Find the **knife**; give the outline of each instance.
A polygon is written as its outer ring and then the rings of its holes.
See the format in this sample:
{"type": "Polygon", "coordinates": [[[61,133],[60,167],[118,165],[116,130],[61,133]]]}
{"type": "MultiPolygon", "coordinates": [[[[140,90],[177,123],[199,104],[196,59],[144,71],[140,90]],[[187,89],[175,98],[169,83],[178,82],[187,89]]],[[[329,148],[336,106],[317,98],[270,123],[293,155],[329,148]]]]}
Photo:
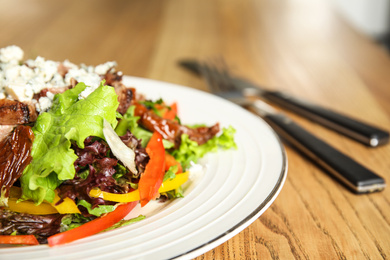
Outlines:
{"type": "MultiPolygon", "coordinates": [[[[389,143],[389,134],[388,132],[368,124],[342,114],[290,95],[279,91],[273,91],[262,88],[245,79],[237,77],[230,76],[234,86],[247,91],[244,92],[257,96],[262,97],[271,102],[287,109],[320,124],[371,147],[375,147],[389,143]]],[[[183,67],[193,72],[199,76],[201,75],[202,67],[202,63],[195,60],[183,60],[178,63],[183,67]]]]}
{"type": "Polygon", "coordinates": [[[357,194],[373,192],[383,190],[386,186],[385,180],[350,157],[337,150],[325,142],[315,136],[300,126],[283,113],[279,112],[263,101],[259,100],[249,102],[246,106],[258,114],[267,121],[278,134],[281,137],[315,162],[343,184],[357,194]]]}

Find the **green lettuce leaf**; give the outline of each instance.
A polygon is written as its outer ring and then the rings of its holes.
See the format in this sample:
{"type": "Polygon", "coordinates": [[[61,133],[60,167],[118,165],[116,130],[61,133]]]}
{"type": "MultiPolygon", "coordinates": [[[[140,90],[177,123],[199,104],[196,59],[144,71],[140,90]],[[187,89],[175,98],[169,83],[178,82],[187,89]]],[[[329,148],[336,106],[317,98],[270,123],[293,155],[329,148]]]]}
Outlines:
{"type": "Polygon", "coordinates": [[[64,232],[78,227],[92,220],[92,217],[84,217],[83,215],[79,214],[67,214],[62,218],[60,226],[60,232],[64,232]]]}
{"type": "Polygon", "coordinates": [[[131,224],[142,220],[146,218],[146,216],[142,215],[138,215],[140,216],[130,219],[126,220],[122,220],[116,223],[112,226],[102,231],[103,232],[104,232],[115,229],[121,227],[126,226],[131,224]]]}
{"type": "Polygon", "coordinates": [[[108,213],[114,211],[116,207],[115,205],[100,205],[94,208],[92,208],[92,205],[88,202],[84,200],[80,200],[77,204],[79,207],[79,205],[84,207],[87,209],[89,214],[93,215],[98,217],[106,213],[108,213]]]}
{"type": "Polygon", "coordinates": [[[33,129],[35,137],[31,154],[33,158],[32,162],[26,167],[21,178],[21,182],[23,193],[23,199],[32,199],[38,204],[45,200],[51,202],[54,198],[54,189],[64,180],[73,179],[75,174],[75,170],[73,164],[77,157],[71,148],[71,142],[75,142],[80,148],[84,148],[84,139],[90,136],[104,137],[102,129],[103,127],[103,117],[115,127],[117,123],[116,118],[116,110],[119,104],[117,98],[114,88],[102,84],[85,99],[78,100],[78,96],[87,86],[83,83],[79,83],[73,88],[61,94],[57,94],[53,101],[53,105],[50,111],[40,114],[33,129]]]}
{"type": "Polygon", "coordinates": [[[169,191],[163,193],[161,194],[165,196],[170,200],[178,198],[184,198],[183,191],[182,187],[178,187],[177,189],[169,191]]]}
{"type": "Polygon", "coordinates": [[[172,154],[176,160],[180,162],[185,169],[189,167],[191,162],[195,163],[207,153],[211,152],[215,152],[219,149],[223,149],[225,150],[233,148],[235,149],[237,148],[236,144],[234,140],[235,129],[231,126],[227,128],[223,128],[222,132],[219,136],[215,136],[204,144],[200,145],[194,141],[190,140],[188,134],[183,134],[181,137],[181,144],[179,149],[173,151],[172,154]]]}
{"type": "Polygon", "coordinates": [[[164,175],[163,180],[163,182],[169,179],[174,179],[176,176],[176,174],[178,170],[178,166],[176,165],[173,166],[172,165],[164,175]]]}

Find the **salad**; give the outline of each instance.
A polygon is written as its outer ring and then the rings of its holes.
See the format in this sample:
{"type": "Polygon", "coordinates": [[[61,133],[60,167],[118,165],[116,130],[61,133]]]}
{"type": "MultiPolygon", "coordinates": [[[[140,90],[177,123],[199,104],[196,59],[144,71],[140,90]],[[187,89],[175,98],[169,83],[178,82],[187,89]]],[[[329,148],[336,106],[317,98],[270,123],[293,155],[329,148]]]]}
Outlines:
{"type": "Polygon", "coordinates": [[[141,94],[142,90],[123,85],[121,72],[116,70],[116,62],[109,62],[96,66],[76,65],[68,61],[57,62],[38,57],[34,60],[23,61],[23,51],[16,45],[0,49],[0,244],[20,244],[27,245],[46,244],[56,246],[145,219],[142,215],[128,221],[124,219],[138,203],[143,207],[153,200],[162,202],[183,197],[182,185],[187,182],[191,173],[190,166],[207,153],[223,149],[237,148],[234,139],[234,130],[231,126],[221,129],[218,123],[211,126],[187,126],[181,123],[177,103],[167,104],[163,99],[151,100],[141,94]]]}

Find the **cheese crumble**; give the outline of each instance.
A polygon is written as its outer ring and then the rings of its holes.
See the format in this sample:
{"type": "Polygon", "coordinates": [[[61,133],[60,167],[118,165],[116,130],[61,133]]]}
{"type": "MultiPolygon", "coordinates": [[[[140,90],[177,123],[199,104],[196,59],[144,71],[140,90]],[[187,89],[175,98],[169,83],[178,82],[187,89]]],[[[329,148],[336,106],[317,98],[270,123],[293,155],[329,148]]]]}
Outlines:
{"type": "Polygon", "coordinates": [[[54,96],[52,92],[56,93],[55,88],[64,88],[71,85],[72,78],[78,82],[84,82],[88,87],[79,95],[79,99],[84,99],[97,88],[98,88],[102,79],[107,72],[115,72],[116,62],[111,61],[97,66],[76,65],[67,60],[60,62],[49,60],[39,56],[34,59],[23,61],[24,53],[20,47],[14,45],[0,49],[0,100],[5,98],[25,102],[31,102],[35,104],[36,108],[39,113],[46,111],[51,107],[54,96]],[[35,95],[40,93],[43,89],[49,89],[45,97],[41,97],[37,100],[33,98],[35,95]],[[62,75],[59,70],[60,65],[65,69],[65,75],[62,75]]]}

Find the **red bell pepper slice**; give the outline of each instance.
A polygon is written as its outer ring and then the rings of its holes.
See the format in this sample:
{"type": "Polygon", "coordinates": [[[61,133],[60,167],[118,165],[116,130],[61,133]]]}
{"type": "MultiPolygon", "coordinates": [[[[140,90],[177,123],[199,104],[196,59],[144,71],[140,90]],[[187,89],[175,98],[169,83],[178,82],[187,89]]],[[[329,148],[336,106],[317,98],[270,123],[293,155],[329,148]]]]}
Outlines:
{"type": "Polygon", "coordinates": [[[163,116],[164,119],[174,120],[176,117],[178,111],[177,107],[177,103],[173,103],[170,107],[170,109],[165,112],[163,116]]]}
{"type": "Polygon", "coordinates": [[[38,245],[39,243],[34,235],[0,235],[0,244],[6,244],[25,245],[38,245]]]}
{"type": "Polygon", "coordinates": [[[106,229],[110,227],[121,220],[127,215],[128,215],[133,208],[137,205],[138,201],[136,201],[123,204],[119,205],[115,210],[101,217],[95,219],[79,227],[48,237],[48,243],[50,247],[61,245],[67,243],[89,236],[93,235],[106,229]]]}
{"type": "Polygon", "coordinates": [[[171,155],[171,154],[167,153],[165,155],[165,162],[166,160],[165,168],[165,172],[169,170],[169,168],[173,166],[177,166],[178,168],[176,169],[178,169],[177,173],[182,173],[183,171],[182,165],[171,155]]]}
{"type": "Polygon", "coordinates": [[[138,189],[140,194],[140,199],[141,207],[145,206],[149,201],[153,199],[159,194],[158,191],[162,183],[165,172],[165,150],[163,144],[163,139],[160,133],[154,132],[151,138],[146,147],[146,151],[150,158],[148,163],[143,174],[142,174],[138,185],[138,189]]]}

